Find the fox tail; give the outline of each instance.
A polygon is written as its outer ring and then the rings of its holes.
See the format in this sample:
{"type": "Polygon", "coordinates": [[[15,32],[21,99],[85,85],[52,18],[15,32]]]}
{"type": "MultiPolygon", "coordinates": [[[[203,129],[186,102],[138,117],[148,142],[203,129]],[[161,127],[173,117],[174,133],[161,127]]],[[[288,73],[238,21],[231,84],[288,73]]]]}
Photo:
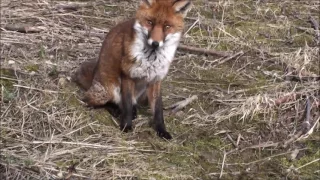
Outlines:
{"type": "Polygon", "coordinates": [[[82,63],[80,67],[72,76],[72,81],[76,83],[78,86],[86,91],[91,87],[94,76],[94,71],[97,64],[97,62],[95,61],[87,61],[83,63],[82,63]]]}

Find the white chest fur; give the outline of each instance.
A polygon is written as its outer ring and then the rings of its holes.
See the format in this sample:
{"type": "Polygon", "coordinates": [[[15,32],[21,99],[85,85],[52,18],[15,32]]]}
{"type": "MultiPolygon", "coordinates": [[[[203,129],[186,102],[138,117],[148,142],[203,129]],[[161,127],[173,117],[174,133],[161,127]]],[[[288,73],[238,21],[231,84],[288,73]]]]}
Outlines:
{"type": "Polygon", "coordinates": [[[168,34],[164,42],[163,46],[155,50],[150,47],[147,43],[147,37],[148,31],[137,22],[136,21],[134,28],[136,32],[136,36],[131,48],[131,55],[134,57],[135,61],[134,65],[130,68],[130,77],[135,78],[144,79],[149,82],[156,80],[161,80],[165,77],[168,72],[171,63],[174,57],[181,36],[180,32],[173,34],[168,34]]]}

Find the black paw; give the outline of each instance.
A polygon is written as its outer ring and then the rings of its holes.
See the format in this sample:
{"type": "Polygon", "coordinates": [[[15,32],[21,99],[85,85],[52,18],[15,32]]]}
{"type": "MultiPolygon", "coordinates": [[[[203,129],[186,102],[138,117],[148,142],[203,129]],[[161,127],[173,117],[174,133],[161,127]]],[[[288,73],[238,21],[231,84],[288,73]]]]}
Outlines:
{"type": "Polygon", "coordinates": [[[132,131],[132,125],[127,126],[129,125],[120,125],[120,130],[124,132],[127,132],[132,131]]]}
{"type": "Polygon", "coordinates": [[[165,130],[158,130],[157,133],[157,135],[161,138],[168,140],[172,139],[172,136],[169,134],[171,133],[169,133],[165,130]]]}
{"type": "Polygon", "coordinates": [[[104,104],[106,105],[104,106],[109,113],[114,117],[116,118],[120,118],[121,114],[121,110],[120,110],[119,106],[113,103],[106,103],[108,104],[104,104]]]}

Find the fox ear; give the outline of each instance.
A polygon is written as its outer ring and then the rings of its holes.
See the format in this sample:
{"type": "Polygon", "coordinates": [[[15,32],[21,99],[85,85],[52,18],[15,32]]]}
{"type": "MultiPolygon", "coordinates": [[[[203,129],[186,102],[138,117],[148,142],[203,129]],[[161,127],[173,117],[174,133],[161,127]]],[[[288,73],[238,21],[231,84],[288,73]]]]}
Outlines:
{"type": "Polygon", "coordinates": [[[192,3],[191,2],[190,0],[175,0],[173,4],[173,8],[175,9],[176,13],[181,13],[184,18],[187,14],[187,13],[191,8],[192,3]]]}
{"type": "Polygon", "coordinates": [[[141,0],[141,5],[147,5],[145,6],[149,7],[153,4],[155,0],[141,0]]]}

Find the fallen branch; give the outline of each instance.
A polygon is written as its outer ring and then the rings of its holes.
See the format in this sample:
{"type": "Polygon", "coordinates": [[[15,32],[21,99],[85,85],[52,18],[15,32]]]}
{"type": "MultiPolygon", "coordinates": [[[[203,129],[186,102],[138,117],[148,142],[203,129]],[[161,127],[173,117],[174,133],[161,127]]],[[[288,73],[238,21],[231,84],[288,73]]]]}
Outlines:
{"type": "Polygon", "coordinates": [[[106,36],[107,31],[106,33],[94,32],[93,32],[90,30],[85,31],[81,30],[74,30],[74,32],[83,34],[88,37],[97,37],[101,39],[104,39],[106,36]]]}
{"type": "Polygon", "coordinates": [[[76,11],[81,8],[96,6],[105,4],[103,3],[105,2],[95,2],[97,3],[93,2],[94,3],[90,2],[88,3],[77,3],[63,4],[59,4],[55,6],[55,9],[59,10],[63,9],[64,10],[69,10],[76,11]]]}
{"type": "Polygon", "coordinates": [[[16,84],[12,85],[15,87],[27,89],[32,90],[38,91],[46,93],[52,93],[67,94],[75,94],[75,92],[67,93],[69,92],[55,91],[43,89],[40,89],[32,87],[25,86],[16,84]]]}
{"type": "MultiPolygon", "coordinates": [[[[221,64],[243,54],[243,52],[241,51],[233,55],[228,52],[226,52],[211,50],[189,46],[179,44],[178,48],[179,50],[192,52],[195,53],[207,54],[209,55],[226,57],[228,57],[219,63],[220,64],[221,64]]],[[[21,25],[8,25],[3,28],[10,31],[15,31],[23,33],[38,33],[47,30],[47,28],[43,26],[39,26],[21,25]]],[[[92,2],[87,4],[73,4],[61,5],[61,4],[56,6],[56,9],[70,9],[75,10],[81,7],[85,7],[89,6],[89,4],[92,6],[92,2]]],[[[98,37],[101,39],[105,38],[105,33],[88,33],[88,36],[93,36],[98,37]]]]}
{"type": "Polygon", "coordinates": [[[289,154],[293,152],[294,151],[298,150],[300,151],[308,149],[309,148],[300,148],[302,149],[297,149],[290,151],[289,151],[282,153],[276,154],[271,156],[256,160],[251,162],[243,163],[235,163],[238,165],[246,165],[246,166],[254,164],[265,161],[269,161],[273,158],[289,154]]]}
{"type": "Polygon", "coordinates": [[[95,149],[96,148],[101,149],[118,150],[134,150],[134,148],[132,147],[128,147],[120,146],[116,147],[104,145],[96,144],[85,143],[77,142],[59,141],[51,140],[49,141],[32,141],[31,144],[61,144],[70,145],[74,145],[85,148],[91,148],[95,149]]]}
{"type": "Polygon", "coordinates": [[[320,117],[319,117],[314,124],[309,130],[307,133],[301,136],[297,139],[297,141],[308,138],[314,131],[314,130],[317,126],[318,122],[319,124],[320,117]]]}
{"type": "Polygon", "coordinates": [[[311,98],[307,97],[306,102],[305,117],[306,117],[305,120],[302,125],[304,127],[302,127],[305,132],[307,132],[310,128],[310,116],[311,110],[310,99],[311,98]]]}
{"type": "Polygon", "coordinates": [[[68,171],[67,175],[63,178],[66,180],[69,180],[72,176],[73,174],[77,173],[76,168],[77,165],[78,167],[79,163],[80,162],[75,162],[77,163],[74,163],[67,169],[68,171]]]}
{"type": "Polygon", "coordinates": [[[246,147],[242,149],[241,148],[241,152],[248,149],[258,149],[263,148],[261,149],[271,147],[276,147],[280,144],[277,142],[276,143],[270,142],[265,142],[267,143],[257,144],[259,145],[254,145],[247,147],[246,147]]]}
{"type": "Polygon", "coordinates": [[[219,56],[226,57],[231,56],[233,55],[227,52],[226,52],[211,50],[200,48],[189,46],[184,45],[180,44],[178,47],[179,50],[192,52],[194,53],[209,54],[207,55],[219,56]]]}
{"type": "MultiPolygon", "coordinates": [[[[48,167],[39,166],[37,167],[41,168],[55,172],[58,172],[59,174],[59,170],[60,171],[64,173],[69,173],[64,171],[63,171],[48,167]]],[[[88,177],[84,176],[80,174],[77,174],[73,173],[72,175],[76,177],[79,177],[85,179],[91,179],[88,177]]]]}
{"type": "Polygon", "coordinates": [[[290,101],[296,100],[297,99],[297,95],[296,93],[292,93],[287,95],[286,95],[279,98],[275,100],[275,105],[279,106],[280,105],[286,103],[290,101]]]}
{"type": "MultiPolygon", "coordinates": [[[[222,175],[229,175],[229,174],[234,176],[241,175],[241,172],[239,171],[235,171],[237,172],[222,172],[222,175]]],[[[212,173],[207,174],[210,176],[218,176],[218,174],[220,178],[221,172],[217,173],[219,172],[214,172],[212,173]]]]}
{"type": "Polygon", "coordinates": [[[309,165],[318,161],[320,161],[320,158],[316,159],[301,166],[297,168],[295,168],[295,172],[296,171],[300,169],[309,165]]]}
{"type": "Polygon", "coordinates": [[[320,76],[306,76],[290,75],[286,75],[285,78],[285,80],[290,81],[320,81],[320,76]]]}
{"type": "MultiPolygon", "coordinates": [[[[194,53],[198,53],[211,55],[216,56],[226,57],[225,59],[218,63],[219,64],[225,63],[226,62],[238,56],[243,54],[243,50],[235,54],[231,54],[230,52],[226,52],[211,50],[200,48],[189,46],[184,45],[180,44],[178,47],[179,50],[192,52],[194,53]]],[[[47,30],[47,28],[43,26],[39,26],[21,25],[8,25],[3,28],[10,31],[15,31],[23,33],[38,33],[47,30]]],[[[89,3],[87,4],[75,4],[59,5],[58,4],[56,8],[69,9],[73,9],[73,10],[81,7],[85,7],[93,3],[89,3]]],[[[105,37],[105,33],[89,33],[89,35],[95,36],[101,38],[101,39],[105,37]]]]}
{"type": "Polygon", "coordinates": [[[315,31],[316,35],[316,44],[319,45],[320,41],[320,34],[319,25],[318,21],[313,18],[315,17],[310,16],[309,19],[313,27],[316,32],[315,31]]]}
{"type": "MultiPolygon", "coordinates": [[[[302,138],[302,137],[306,138],[307,137],[313,132],[313,128],[312,127],[309,131],[310,125],[310,115],[311,109],[310,100],[308,96],[306,100],[306,105],[305,112],[303,117],[306,117],[303,119],[305,119],[303,123],[302,124],[302,128],[291,138],[283,143],[283,147],[286,148],[289,144],[302,138]]],[[[315,123],[314,128],[317,123],[316,121],[315,123]]]]}
{"type": "Polygon", "coordinates": [[[20,82],[18,81],[20,80],[16,79],[5,77],[0,76],[0,79],[2,79],[6,80],[20,82]]]}
{"type": "Polygon", "coordinates": [[[221,178],[223,174],[224,164],[225,166],[225,161],[227,153],[225,152],[224,151],[223,162],[222,160],[221,171],[219,177],[220,178],[221,178]]]}
{"type": "MultiPolygon", "coordinates": [[[[249,162],[232,163],[225,164],[228,166],[233,166],[238,165],[236,166],[242,165],[247,166],[261,162],[265,161],[269,161],[272,160],[272,159],[277,157],[286,155],[294,152],[295,151],[303,151],[309,149],[307,148],[303,148],[299,149],[296,149],[281,153],[273,155],[260,159],[249,162]]],[[[215,175],[218,175],[218,173],[215,173],[215,175]]],[[[223,163],[218,163],[219,165],[223,163]]]]}
{"type": "Polygon", "coordinates": [[[238,145],[237,144],[227,132],[227,137],[236,149],[237,147],[238,149],[238,145]]]}
{"type": "Polygon", "coordinates": [[[228,61],[237,57],[239,57],[243,55],[244,53],[245,52],[241,51],[235,54],[225,58],[218,62],[217,65],[214,66],[220,65],[227,62],[228,61]]]}
{"type": "MultiPolygon", "coordinates": [[[[292,92],[294,93],[290,93],[282,96],[274,100],[274,105],[278,106],[282,104],[288,103],[289,102],[298,100],[300,98],[307,98],[305,94],[297,92],[296,93],[292,92]]],[[[314,105],[313,103],[312,108],[313,106],[318,107],[320,107],[320,103],[318,98],[315,98],[313,101],[314,105]]]]}
{"type": "Polygon", "coordinates": [[[9,24],[4,27],[5,30],[12,31],[16,31],[22,33],[37,33],[47,30],[47,28],[43,26],[34,26],[18,24],[9,24]]]}
{"type": "Polygon", "coordinates": [[[165,109],[174,109],[171,112],[171,114],[174,114],[185,107],[186,106],[195,100],[199,98],[195,95],[194,95],[190,97],[185,99],[185,100],[178,102],[168,107],[164,108],[165,109]]]}
{"type": "Polygon", "coordinates": [[[303,131],[301,130],[299,131],[293,136],[289,139],[285,141],[284,142],[282,146],[284,148],[285,148],[291,143],[297,140],[303,133],[303,131]]]}

